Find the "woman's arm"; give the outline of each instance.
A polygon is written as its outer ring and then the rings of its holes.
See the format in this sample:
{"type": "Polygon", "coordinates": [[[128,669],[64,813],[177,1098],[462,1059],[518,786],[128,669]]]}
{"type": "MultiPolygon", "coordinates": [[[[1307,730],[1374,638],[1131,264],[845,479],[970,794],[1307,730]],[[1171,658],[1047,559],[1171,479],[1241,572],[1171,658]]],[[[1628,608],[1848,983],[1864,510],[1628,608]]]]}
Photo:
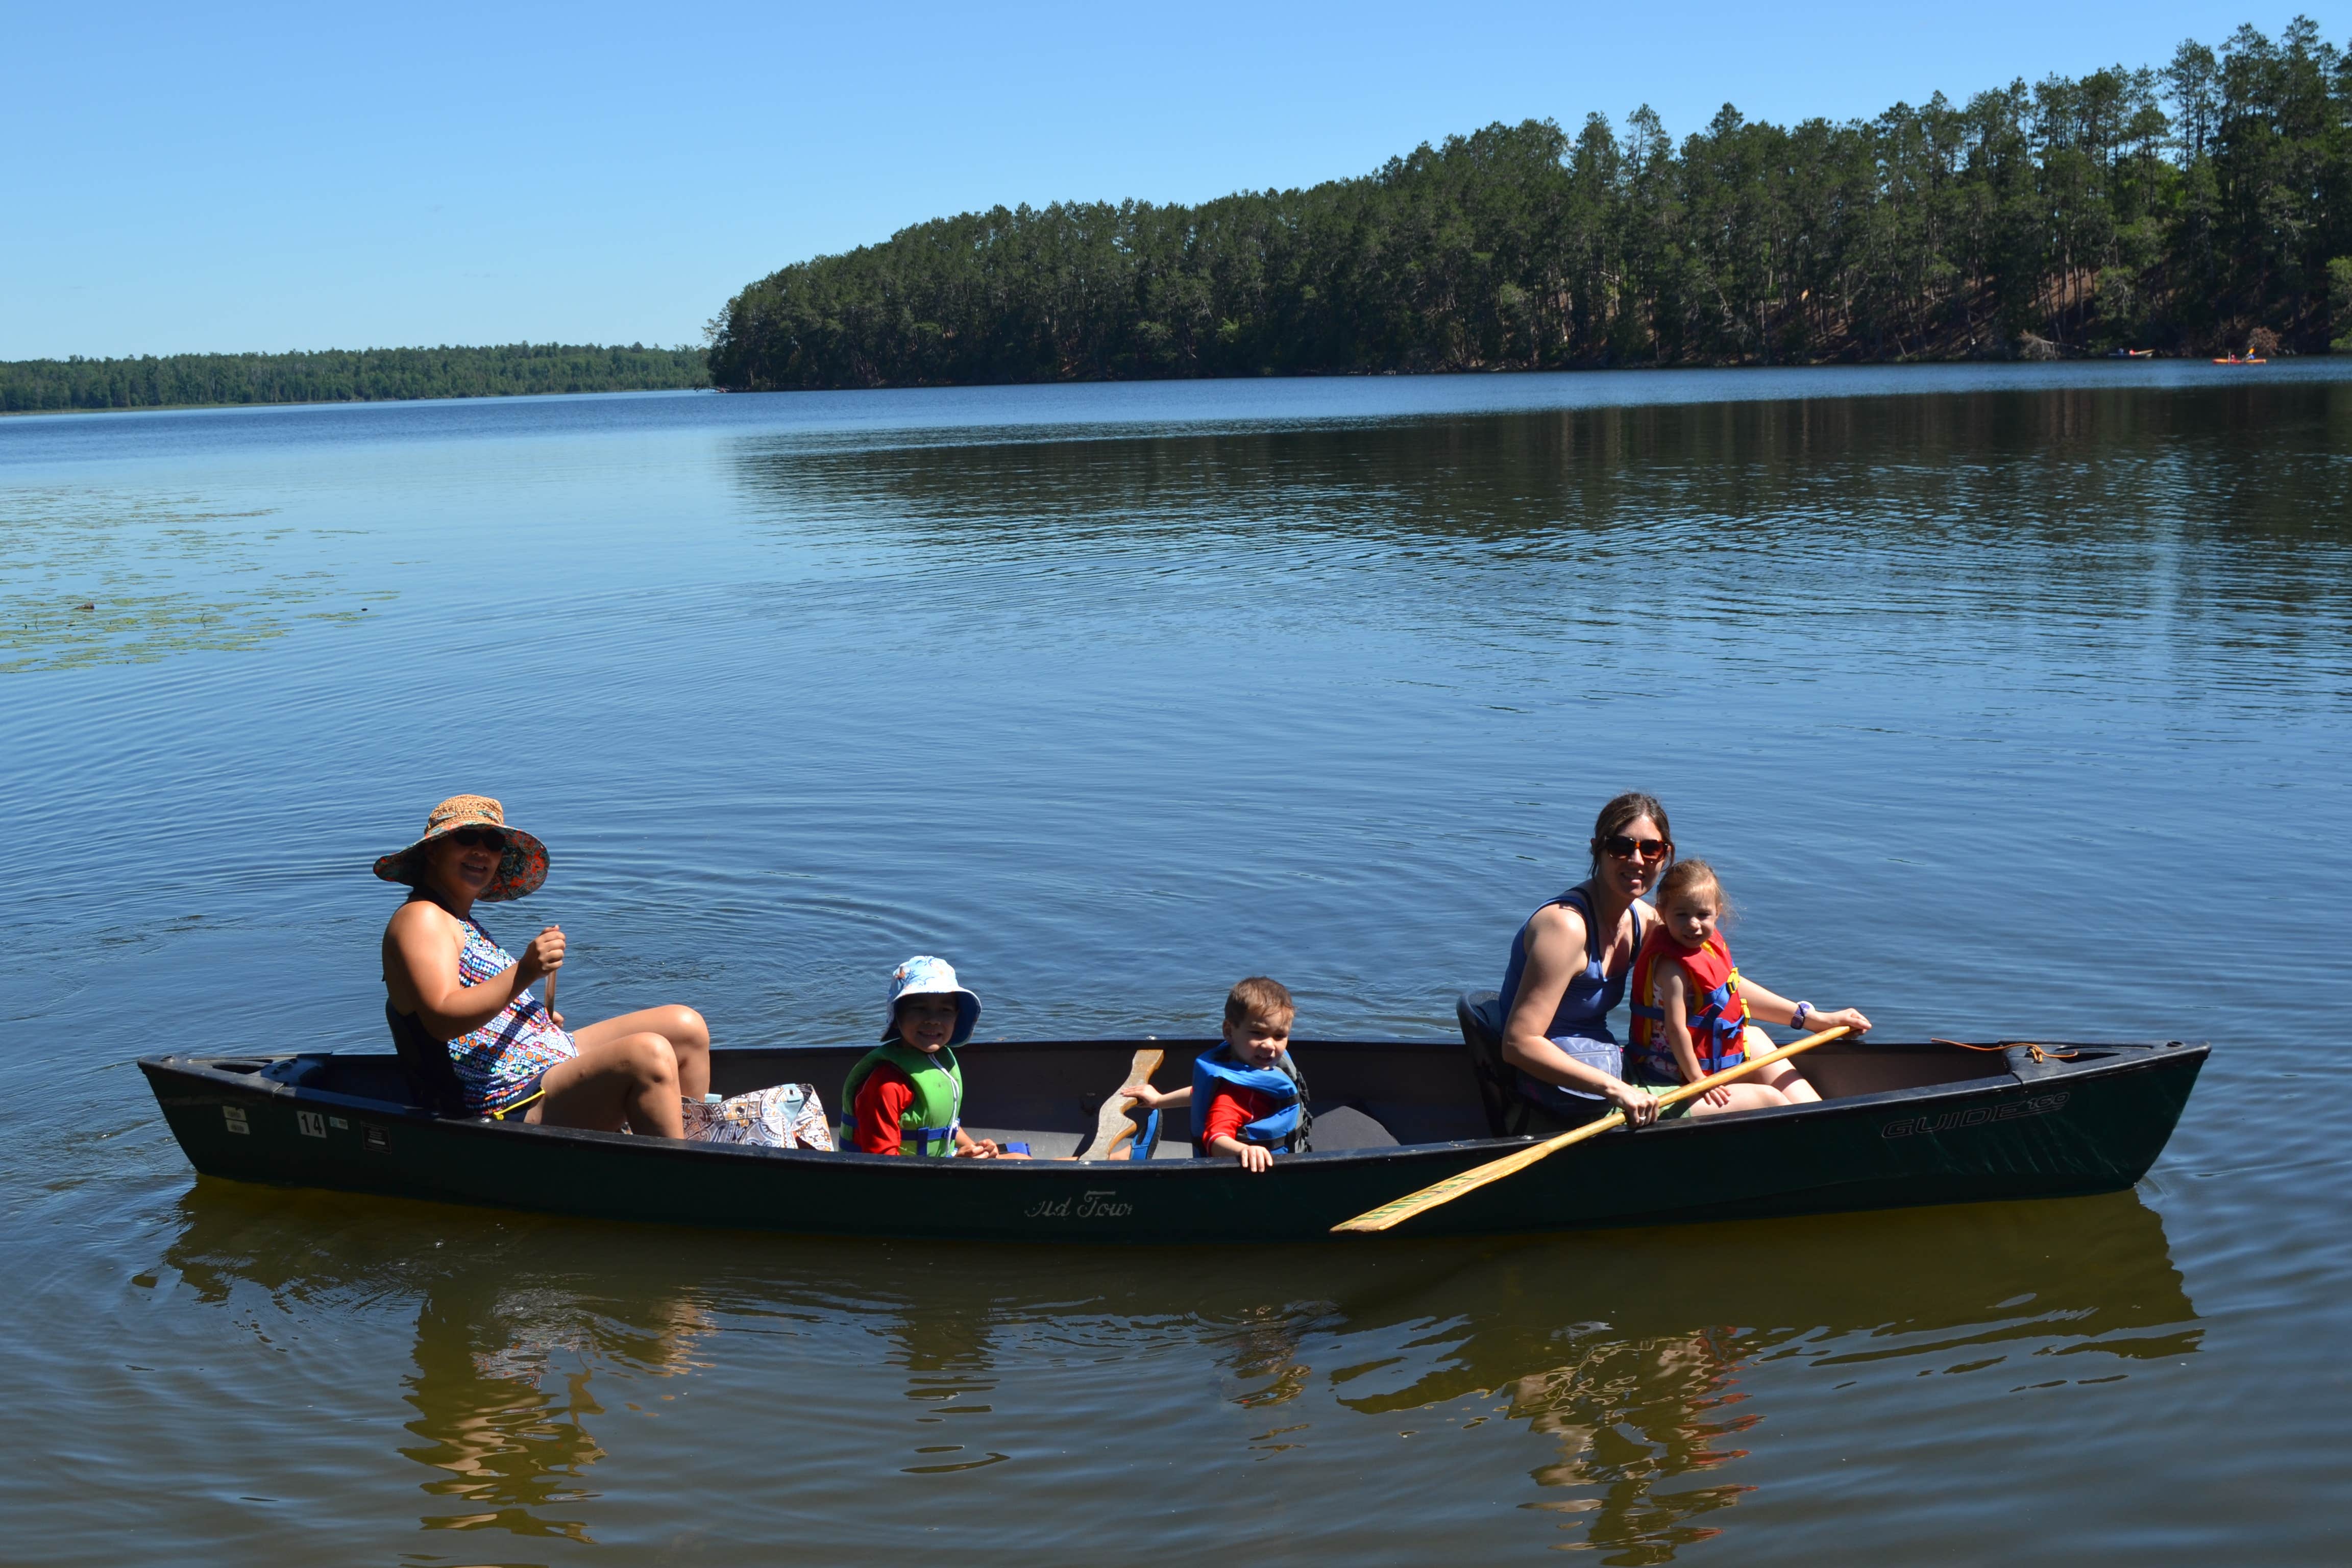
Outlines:
{"type": "Polygon", "coordinates": [[[1574,910],[1556,904],[1538,911],[1528,923],[1526,958],[1517,999],[1503,1030],[1502,1055],[1506,1062],[1545,1082],[1601,1097],[1626,1112],[1629,1121],[1640,1126],[1655,1118],[1655,1097],[1572,1057],[1553,1044],[1545,1032],[1566,994],[1570,980],[1587,964],[1587,933],[1582,918],[1574,910]]]}
{"type": "Polygon", "coordinates": [[[1787,1026],[1801,1026],[1811,1032],[1843,1026],[1857,1036],[1867,1033],[1872,1026],[1868,1019],[1857,1010],[1850,1008],[1830,1011],[1810,1007],[1801,1024],[1797,1016],[1796,1005],[1742,975],[1738,987],[1751,1015],[1761,1021],[1787,1026]]]}
{"type": "Polygon", "coordinates": [[[488,1023],[533,981],[560,968],[565,946],[561,930],[551,925],[530,942],[515,964],[490,979],[470,987],[461,984],[458,958],[459,946],[448,926],[449,915],[428,902],[408,902],[394,913],[386,931],[387,982],[393,985],[396,1004],[404,987],[415,1003],[414,1012],[428,1033],[446,1042],[488,1023]]]}
{"type": "Polygon", "coordinates": [[[1548,1081],[1567,1082],[1570,1087],[1590,1088],[1585,1076],[1592,1074],[1550,1043],[1547,1032],[1565,996],[1571,978],[1587,964],[1587,933],[1581,915],[1569,907],[1553,904],[1530,916],[1524,938],[1526,958],[1517,998],[1503,1028],[1502,1054],[1506,1061],[1548,1081]]]}

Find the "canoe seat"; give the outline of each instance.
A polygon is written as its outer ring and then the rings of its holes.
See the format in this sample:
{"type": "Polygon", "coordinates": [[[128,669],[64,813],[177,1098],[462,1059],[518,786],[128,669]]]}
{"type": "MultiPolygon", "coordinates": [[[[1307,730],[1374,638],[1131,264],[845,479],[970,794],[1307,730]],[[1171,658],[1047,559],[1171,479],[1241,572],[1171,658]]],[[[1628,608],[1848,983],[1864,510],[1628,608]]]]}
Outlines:
{"type": "Polygon", "coordinates": [[[1528,1132],[1533,1109],[1518,1090],[1517,1074],[1502,1055],[1503,1017],[1497,991],[1465,992],[1457,997],[1457,1018],[1492,1136],[1515,1137],[1528,1132]]]}
{"type": "Polygon", "coordinates": [[[1400,1146],[1400,1140],[1374,1116],[1356,1107],[1342,1104],[1315,1110],[1309,1145],[1312,1152],[1326,1152],[1400,1146]]]}

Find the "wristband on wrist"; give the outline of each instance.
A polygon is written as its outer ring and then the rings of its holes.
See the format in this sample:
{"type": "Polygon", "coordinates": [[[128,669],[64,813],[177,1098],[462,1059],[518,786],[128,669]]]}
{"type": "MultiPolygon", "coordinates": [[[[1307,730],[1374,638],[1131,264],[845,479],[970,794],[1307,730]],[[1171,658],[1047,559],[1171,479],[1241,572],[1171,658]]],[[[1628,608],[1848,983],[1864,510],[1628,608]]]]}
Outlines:
{"type": "Polygon", "coordinates": [[[1813,1012],[1812,1005],[1808,1001],[1801,1000],[1796,1003],[1791,1027],[1803,1028],[1806,1018],[1813,1012]]]}

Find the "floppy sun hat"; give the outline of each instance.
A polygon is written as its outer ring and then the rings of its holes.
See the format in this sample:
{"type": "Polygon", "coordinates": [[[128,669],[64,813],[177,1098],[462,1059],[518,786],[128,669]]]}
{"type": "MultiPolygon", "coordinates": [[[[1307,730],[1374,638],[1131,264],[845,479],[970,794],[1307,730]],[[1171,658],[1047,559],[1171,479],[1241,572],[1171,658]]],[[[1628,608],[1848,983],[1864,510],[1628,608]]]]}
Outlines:
{"type": "Polygon", "coordinates": [[[951,965],[940,958],[919,954],[900,964],[892,975],[882,1037],[888,1040],[896,1032],[896,1011],[901,997],[918,994],[950,994],[957,999],[957,1024],[949,1044],[950,1047],[964,1045],[973,1033],[981,1009],[981,1001],[976,994],[961,986],[951,965]]]}
{"type": "Polygon", "coordinates": [[[506,824],[499,801],[481,795],[458,795],[444,801],[431,810],[424,835],[404,849],[382,857],[374,864],[374,874],[383,880],[415,886],[425,872],[425,851],[434,841],[464,828],[488,828],[503,834],[507,844],[497,872],[478,898],[482,901],[503,901],[522,898],[540,889],[547,875],[550,856],[543,844],[533,836],[506,824]]]}

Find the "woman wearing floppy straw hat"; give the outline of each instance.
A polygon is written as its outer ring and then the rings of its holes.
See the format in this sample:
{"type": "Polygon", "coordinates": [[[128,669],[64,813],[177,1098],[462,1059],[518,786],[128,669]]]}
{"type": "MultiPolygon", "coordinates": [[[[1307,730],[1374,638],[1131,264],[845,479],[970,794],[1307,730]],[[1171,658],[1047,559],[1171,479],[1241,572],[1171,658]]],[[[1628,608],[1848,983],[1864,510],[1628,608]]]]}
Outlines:
{"type": "Polygon", "coordinates": [[[413,889],[387,925],[383,942],[387,1017],[413,1087],[424,1101],[446,1111],[609,1131],[622,1128],[674,1138],[682,1134],[681,1095],[699,1100],[709,1086],[709,1031],[701,1016],[682,1005],[640,1010],[567,1032],[528,987],[561,970],[564,935],[551,925],[530,941],[519,959],[499,948],[470,913],[475,902],[513,900],[538,889],[547,875],[548,851],[537,837],[505,824],[499,801],[461,795],[433,808],[423,837],[375,863],[375,875],[413,889]]]}

